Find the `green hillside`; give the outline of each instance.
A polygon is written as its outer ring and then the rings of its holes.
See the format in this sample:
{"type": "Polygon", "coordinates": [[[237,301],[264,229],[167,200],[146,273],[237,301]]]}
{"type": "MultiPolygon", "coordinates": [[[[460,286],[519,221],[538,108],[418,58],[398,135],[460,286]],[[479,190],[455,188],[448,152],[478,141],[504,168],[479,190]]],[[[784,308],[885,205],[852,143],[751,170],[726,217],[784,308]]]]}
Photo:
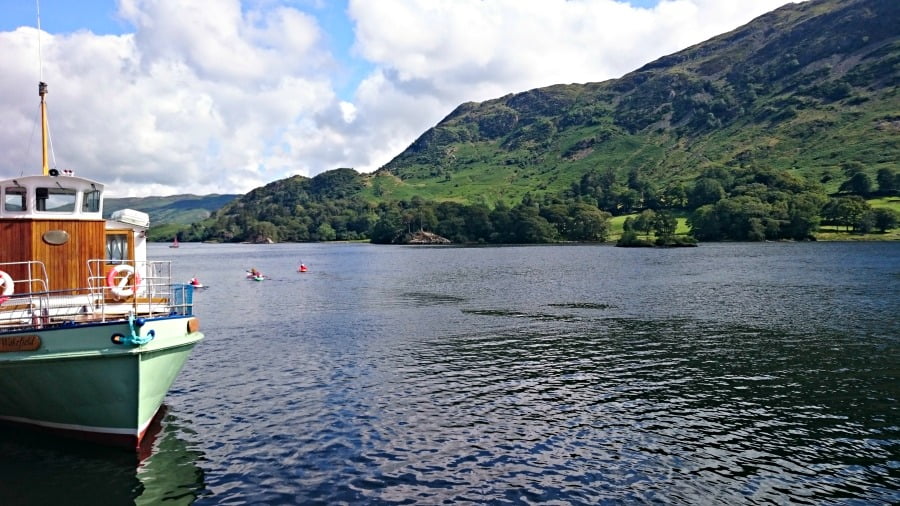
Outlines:
{"type": "Polygon", "coordinates": [[[133,209],[148,213],[153,224],[190,224],[210,217],[213,213],[240,196],[228,194],[225,195],[215,194],[200,196],[187,194],[161,197],[107,198],[104,202],[104,215],[107,217],[117,210],[126,209],[133,209]]]}
{"type": "Polygon", "coordinates": [[[783,7],[733,31],[648,64],[618,79],[597,83],[550,86],[479,103],[464,103],[373,175],[340,168],[311,178],[293,177],[257,189],[226,206],[191,231],[198,240],[295,240],[368,239],[390,242],[415,229],[441,230],[462,241],[594,240],[607,237],[608,228],[574,231],[574,215],[593,222],[604,218],[593,214],[625,215],[651,209],[691,216],[687,221],[707,239],[806,238],[821,223],[853,222],[853,230],[869,230],[875,218],[828,203],[835,196],[885,197],[895,194],[900,150],[900,2],[893,0],[813,0],[783,7]]]}
{"type": "Polygon", "coordinates": [[[208,219],[213,213],[240,196],[215,194],[200,196],[187,194],[160,197],[108,198],[104,200],[104,217],[108,218],[116,211],[123,209],[133,209],[148,213],[152,227],[149,234],[150,240],[164,240],[171,241],[176,234],[190,225],[208,219]]]}
{"type": "Polygon", "coordinates": [[[517,203],[526,194],[562,192],[591,170],[613,170],[620,181],[635,173],[659,186],[691,182],[702,170],[712,167],[760,167],[788,171],[825,184],[826,190],[838,191],[843,161],[861,162],[872,177],[880,167],[897,168],[900,127],[900,3],[892,0],[821,0],[783,7],[736,30],[647,65],[617,80],[583,85],[559,85],[520,93],[481,103],[464,103],[375,174],[368,195],[379,198],[409,198],[416,194],[428,199],[517,203]]]}

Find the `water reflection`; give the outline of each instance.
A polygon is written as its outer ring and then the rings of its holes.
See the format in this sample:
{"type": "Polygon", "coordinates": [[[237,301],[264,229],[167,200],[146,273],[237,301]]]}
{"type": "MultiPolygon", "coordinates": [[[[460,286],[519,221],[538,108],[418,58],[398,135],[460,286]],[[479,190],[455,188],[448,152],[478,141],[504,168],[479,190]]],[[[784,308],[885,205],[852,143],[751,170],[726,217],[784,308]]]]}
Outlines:
{"type": "Polygon", "coordinates": [[[197,465],[203,458],[202,452],[191,449],[189,443],[190,429],[163,407],[151,425],[139,452],[101,446],[91,443],[68,439],[20,428],[3,426],[0,436],[0,504],[31,505],[64,504],[70,505],[89,504],[191,504],[205,489],[203,470],[197,465]]]}
{"type": "Polygon", "coordinates": [[[204,490],[204,471],[197,464],[203,460],[203,453],[191,447],[188,442],[193,434],[188,424],[180,420],[163,407],[161,414],[154,422],[157,426],[151,426],[151,437],[145,438],[139,456],[140,460],[136,470],[136,477],[141,482],[140,493],[135,496],[135,504],[192,504],[204,490]]]}

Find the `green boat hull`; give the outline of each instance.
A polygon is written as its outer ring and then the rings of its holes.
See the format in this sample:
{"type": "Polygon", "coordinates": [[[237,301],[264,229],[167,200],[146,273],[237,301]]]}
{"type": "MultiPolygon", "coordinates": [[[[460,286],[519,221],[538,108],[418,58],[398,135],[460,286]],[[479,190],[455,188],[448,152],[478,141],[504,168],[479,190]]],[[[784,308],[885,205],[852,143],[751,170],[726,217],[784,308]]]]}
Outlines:
{"type": "Polygon", "coordinates": [[[175,379],[187,360],[195,344],[204,337],[196,328],[196,319],[184,316],[169,316],[145,320],[138,330],[141,336],[155,335],[151,341],[140,346],[116,344],[112,337],[133,335],[128,321],[73,325],[0,334],[0,402],[0,420],[49,430],[72,436],[116,445],[137,447],[175,379]],[[41,344],[34,350],[16,350],[16,346],[37,342],[41,344]]]}

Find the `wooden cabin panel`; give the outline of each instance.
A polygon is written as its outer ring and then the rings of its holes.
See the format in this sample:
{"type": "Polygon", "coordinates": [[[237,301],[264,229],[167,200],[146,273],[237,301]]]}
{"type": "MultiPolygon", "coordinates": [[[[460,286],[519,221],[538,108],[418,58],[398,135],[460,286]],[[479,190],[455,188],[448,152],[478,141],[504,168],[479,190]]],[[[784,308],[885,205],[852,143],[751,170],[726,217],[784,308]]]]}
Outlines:
{"type": "MultiPolygon", "coordinates": [[[[32,258],[32,247],[30,239],[32,232],[32,221],[28,220],[0,220],[0,237],[4,238],[5,242],[0,245],[0,262],[16,262],[26,260],[32,258]]],[[[28,279],[27,266],[7,266],[2,269],[15,280],[24,279],[28,279]]],[[[26,290],[24,286],[21,290],[26,290]]]]}
{"type": "Polygon", "coordinates": [[[88,287],[88,260],[105,258],[105,221],[35,221],[31,238],[34,258],[44,262],[50,282],[49,290],[59,290],[75,287],[88,287]],[[70,239],[63,244],[51,244],[44,240],[44,233],[57,230],[66,232],[70,239]]]}

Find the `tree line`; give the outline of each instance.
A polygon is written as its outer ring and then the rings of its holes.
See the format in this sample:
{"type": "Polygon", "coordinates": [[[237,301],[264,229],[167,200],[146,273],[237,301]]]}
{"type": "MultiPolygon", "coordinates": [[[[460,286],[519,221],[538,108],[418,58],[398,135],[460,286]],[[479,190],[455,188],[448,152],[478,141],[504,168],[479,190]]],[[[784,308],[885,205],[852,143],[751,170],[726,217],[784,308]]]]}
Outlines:
{"type": "Polygon", "coordinates": [[[216,213],[213,217],[178,233],[181,241],[256,242],[260,241],[291,242],[346,240],[370,240],[376,243],[403,243],[418,230],[432,232],[457,243],[543,243],[563,241],[605,242],[609,237],[611,216],[637,214],[625,224],[625,234],[633,239],[641,230],[670,240],[674,237],[675,213],[687,216],[692,236],[701,241],[746,240],[810,239],[822,224],[838,226],[853,232],[885,231],[898,225],[897,213],[889,209],[872,209],[863,197],[898,194],[900,174],[890,169],[880,169],[872,182],[858,163],[844,165],[845,180],[837,194],[827,195],[819,182],[810,182],[784,170],[709,168],[691,182],[677,182],[661,187],[635,171],[621,178],[612,170],[589,171],[565,191],[555,195],[527,196],[513,206],[428,201],[420,197],[375,203],[359,196],[365,178],[351,169],[336,169],[311,178],[293,177],[257,189],[216,213]]]}

